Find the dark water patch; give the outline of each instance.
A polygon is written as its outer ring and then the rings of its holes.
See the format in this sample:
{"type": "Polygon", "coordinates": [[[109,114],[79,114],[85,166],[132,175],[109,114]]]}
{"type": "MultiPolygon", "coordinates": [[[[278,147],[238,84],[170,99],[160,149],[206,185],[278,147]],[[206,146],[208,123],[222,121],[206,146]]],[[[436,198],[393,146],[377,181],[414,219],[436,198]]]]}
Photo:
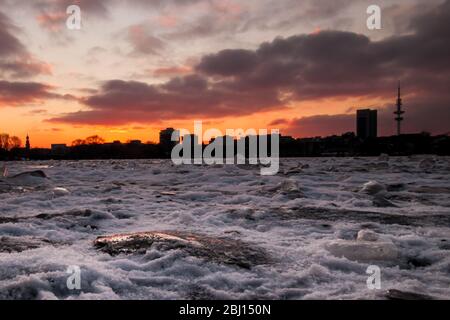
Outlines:
{"type": "Polygon", "coordinates": [[[450,215],[438,214],[416,215],[412,216],[398,215],[394,214],[365,211],[345,210],[339,209],[304,207],[296,207],[298,208],[282,209],[275,211],[271,211],[270,215],[278,218],[290,220],[295,219],[323,220],[328,221],[350,221],[362,223],[367,223],[394,224],[412,226],[450,226],[450,215]]]}

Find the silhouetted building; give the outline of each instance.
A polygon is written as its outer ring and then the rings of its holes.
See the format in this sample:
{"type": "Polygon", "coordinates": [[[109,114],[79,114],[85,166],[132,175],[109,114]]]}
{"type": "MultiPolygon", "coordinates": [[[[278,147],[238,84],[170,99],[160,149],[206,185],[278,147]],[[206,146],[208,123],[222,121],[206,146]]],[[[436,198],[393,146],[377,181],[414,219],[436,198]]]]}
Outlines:
{"type": "Polygon", "coordinates": [[[55,156],[61,156],[67,154],[69,151],[69,149],[66,144],[52,144],[51,147],[51,154],[55,156]]]}
{"type": "Polygon", "coordinates": [[[103,144],[106,146],[120,146],[122,145],[121,141],[117,140],[112,141],[114,142],[109,142],[103,144]]]}
{"type": "Polygon", "coordinates": [[[171,149],[174,145],[178,143],[179,142],[173,141],[172,140],[172,136],[175,131],[176,133],[176,130],[172,128],[168,128],[160,131],[160,145],[171,149]]]}
{"type": "Polygon", "coordinates": [[[190,144],[192,144],[192,143],[196,145],[199,144],[199,137],[197,135],[193,134],[187,134],[182,137],[182,141],[186,141],[190,144]]]}
{"type": "Polygon", "coordinates": [[[377,138],[377,110],[364,109],[362,110],[357,110],[357,134],[358,138],[364,139],[371,138],[377,138]]]}
{"type": "Polygon", "coordinates": [[[160,139],[159,145],[161,150],[162,154],[166,156],[170,155],[171,152],[174,146],[180,142],[178,141],[172,141],[172,135],[177,132],[179,137],[179,132],[172,128],[166,128],[168,129],[161,130],[159,135],[160,139]]]}
{"type": "Polygon", "coordinates": [[[402,105],[401,92],[400,83],[399,81],[398,90],[398,95],[396,105],[397,108],[395,112],[394,113],[396,116],[395,120],[397,123],[397,135],[400,136],[401,134],[401,122],[405,119],[401,116],[406,112],[402,110],[402,105]]]}
{"type": "Polygon", "coordinates": [[[138,145],[142,144],[142,141],[140,140],[130,140],[129,143],[131,145],[138,145]]]}
{"type": "Polygon", "coordinates": [[[185,156],[193,158],[199,158],[196,156],[201,156],[201,154],[196,154],[196,149],[198,153],[202,153],[202,144],[198,141],[200,141],[198,136],[194,134],[187,134],[182,137],[182,143],[184,147],[188,151],[190,152],[190,155],[187,155],[183,154],[183,156],[185,156]]]}
{"type": "MultiPolygon", "coordinates": [[[[377,156],[383,153],[396,156],[419,154],[433,154],[445,156],[450,156],[450,138],[449,134],[433,136],[426,132],[415,134],[404,134],[400,136],[380,137],[372,139],[360,139],[351,132],[336,136],[304,138],[280,137],[280,157],[287,157],[353,156],[377,156]]],[[[170,158],[170,154],[163,154],[159,145],[150,143],[133,145],[128,143],[124,144],[118,142],[101,144],[66,146],[62,144],[53,144],[51,149],[41,149],[35,148],[26,153],[26,148],[0,149],[0,160],[21,160],[28,159],[37,160],[60,159],[74,160],[83,159],[151,159],[170,158]]],[[[218,137],[214,140],[228,138],[224,144],[223,157],[227,156],[225,148],[228,143],[234,144],[234,155],[243,156],[248,159],[254,155],[261,155],[258,145],[250,148],[250,142],[253,138],[252,146],[264,136],[245,136],[237,141],[230,137],[218,137]],[[245,153],[237,148],[241,142],[245,142],[245,153]]],[[[183,140],[187,145],[185,150],[189,153],[191,158],[195,157],[196,148],[199,156],[204,146],[196,135],[186,135],[183,140]]],[[[271,136],[267,136],[267,141],[270,145],[271,136]]]]}

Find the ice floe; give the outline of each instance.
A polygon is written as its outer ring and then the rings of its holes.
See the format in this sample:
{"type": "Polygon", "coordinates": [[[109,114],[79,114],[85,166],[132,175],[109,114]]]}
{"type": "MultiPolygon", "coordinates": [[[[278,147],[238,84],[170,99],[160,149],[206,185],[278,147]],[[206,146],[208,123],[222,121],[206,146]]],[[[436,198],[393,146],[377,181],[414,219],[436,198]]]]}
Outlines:
{"type": "Polygon", "coordinates": [[[374,195],[386,191],[386,186],[376,181],[369,181],[362,186],[361,191],[361,192],[366,193],[370,195],[374,195]]]}

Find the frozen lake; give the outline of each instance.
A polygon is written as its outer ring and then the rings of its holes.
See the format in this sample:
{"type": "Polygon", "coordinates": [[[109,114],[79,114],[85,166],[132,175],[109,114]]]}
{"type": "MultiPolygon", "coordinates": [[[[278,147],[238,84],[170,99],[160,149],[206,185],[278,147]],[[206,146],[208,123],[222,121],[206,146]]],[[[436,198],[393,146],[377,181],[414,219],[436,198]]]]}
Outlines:
{"type": "Polygon", "coordinates": [[[260,176],[259,166],[173,166],[170,161],[142,160],[13,162],[0,164],[8,167],[8,177],[0,179],[0,299],[385,299],[391,289],[450,299],[450,158],[417,156],[396,158],[318,158],[281,160],[280,174],[273,176],[260,176]],[[70,290],[66,286],[68,266],[80,267],[81,290],[70,290]],[[369,276],[366,271],[371,264],[381,269],[381,289],[370,290],[366,282],[369,276]],[[35,174],[14,175],[36,170],[35,174]]]}

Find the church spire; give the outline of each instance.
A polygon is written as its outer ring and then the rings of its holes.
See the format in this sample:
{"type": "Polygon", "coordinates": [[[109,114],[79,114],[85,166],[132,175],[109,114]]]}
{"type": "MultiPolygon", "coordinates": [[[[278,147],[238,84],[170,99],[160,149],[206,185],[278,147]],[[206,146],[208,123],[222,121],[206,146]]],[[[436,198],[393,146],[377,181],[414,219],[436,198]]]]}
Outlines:
{"type": "Polygon", "coordinates": [[[26,139],[26,143],[25,147],[27,151],[29,151],[31,147],[30,144],[29,136],[27,133],[26,139]]]}

